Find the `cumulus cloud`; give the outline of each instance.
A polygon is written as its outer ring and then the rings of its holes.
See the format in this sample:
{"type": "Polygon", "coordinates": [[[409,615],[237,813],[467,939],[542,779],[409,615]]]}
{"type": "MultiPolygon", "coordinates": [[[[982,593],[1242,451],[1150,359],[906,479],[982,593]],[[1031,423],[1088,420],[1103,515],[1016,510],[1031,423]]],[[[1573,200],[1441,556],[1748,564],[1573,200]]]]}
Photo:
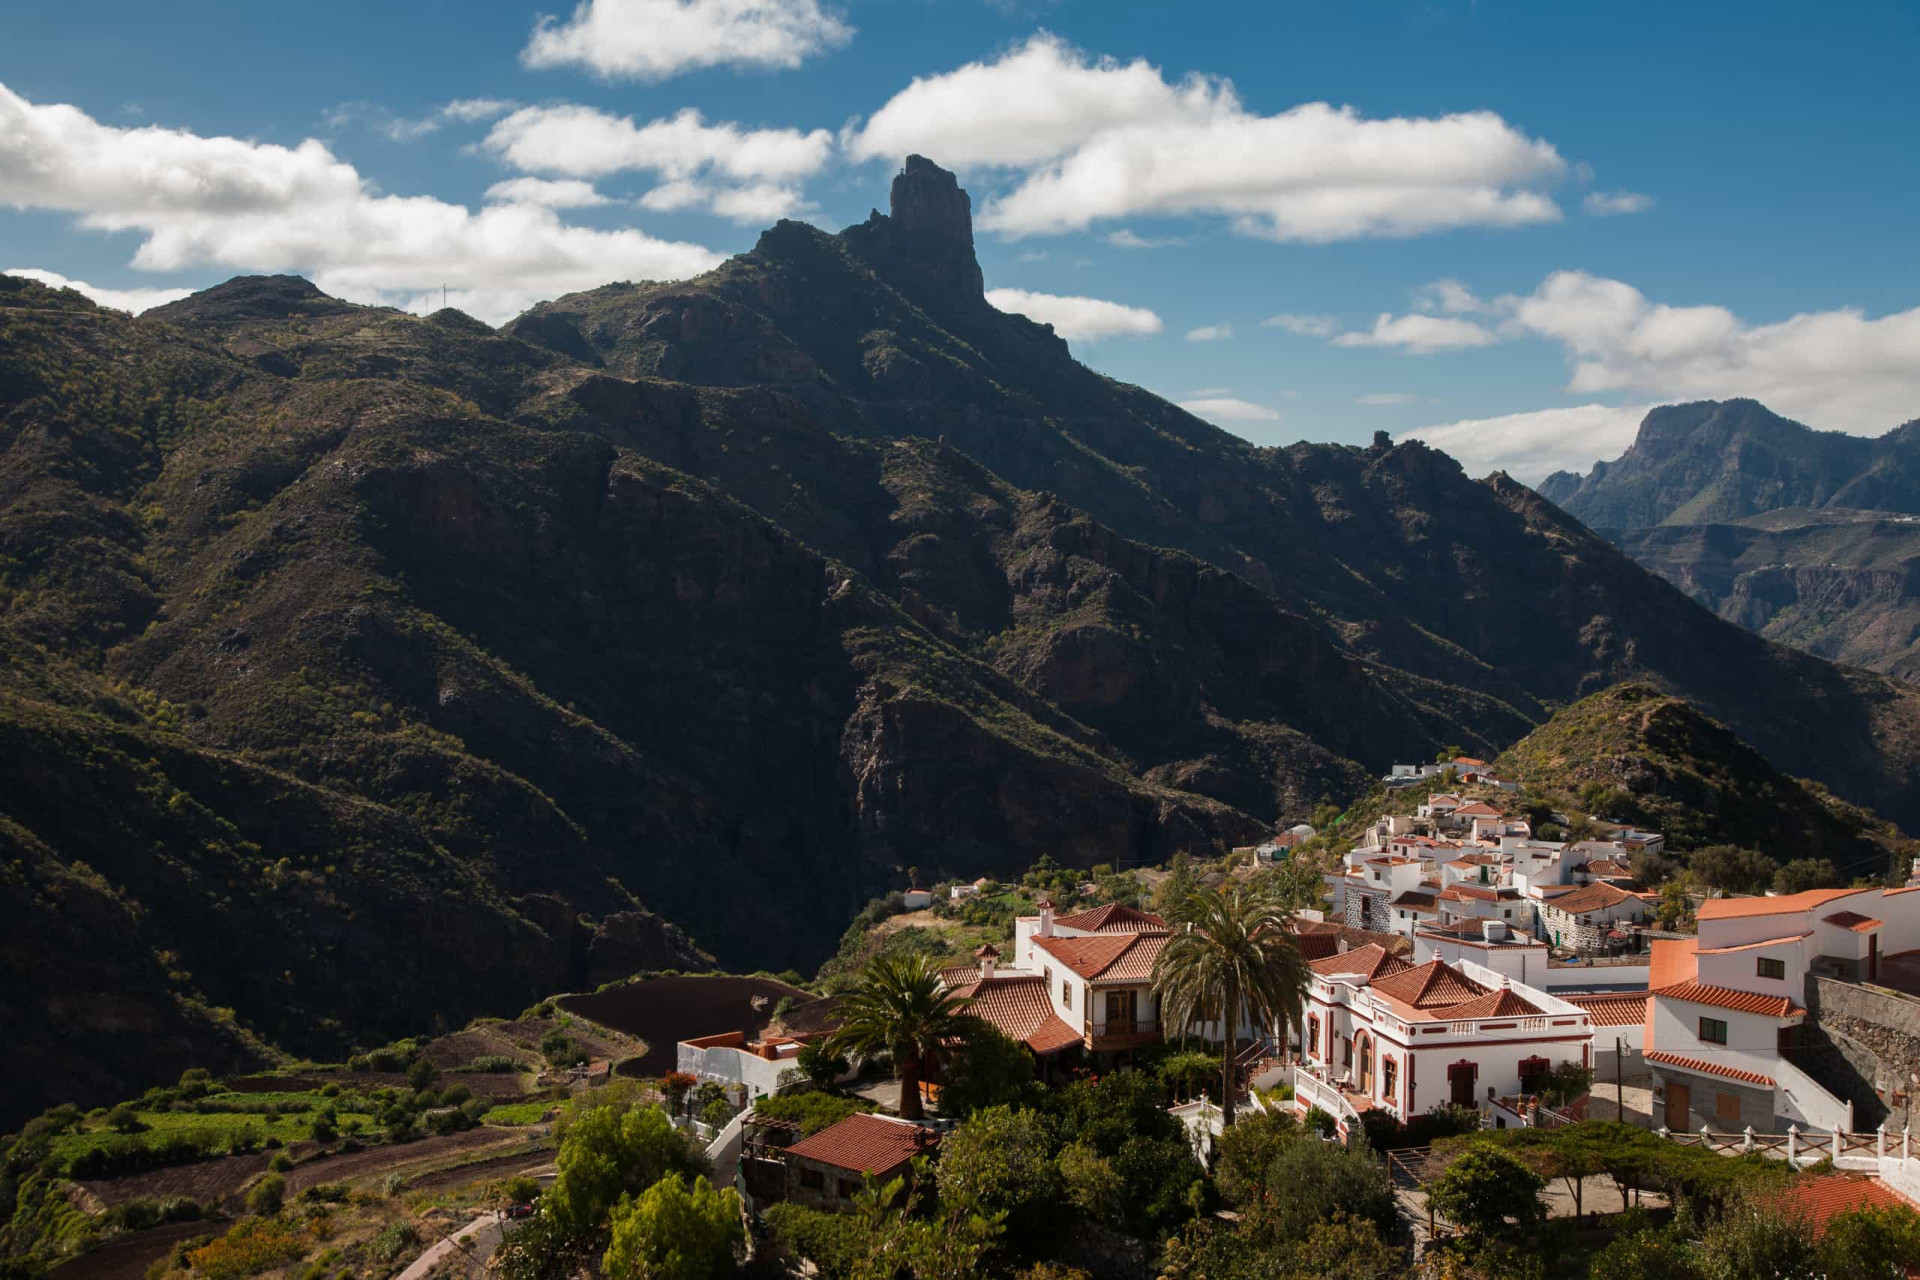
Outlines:
{"type": "Polygon", "coordinates": [[[598,192],[591,183],[577,179],[555,180],[522,177],[494,183],[484,195],[487,203],[521,203],[551,208],[597,207],[612,202],[598,192]]]}
{"type": "Polygon", "coordinates": [[[355,101],[339,104],[325,113],[324,119],[328,129],[339,129],[364,121],[376,131],[396,142],[410,142],[437,132],[445,126],[455,123],[476,123],[512,111],[517,104],[509,100],[489,98],[472,98],[452,101],[420,117],[400,117],[384,107],[364,101],[355,101]]]}
{"type": "Polygon", "coordinates": [[[1161,333],[1163,326],[1160,317],[1153,311],[1105,300],[1071,295],[1054,295],[1005,288],[986,291],[986,300],[998,310],[1024,315],[1038,322],[1051,324],[1058,335],[1065,339],[1090,343],[1112,336],[1144,336],[1161,333]]]}
{"type": "Polygon", "coordinates": [[[631,170],[658,175],[662,184],[642,199],[643,207],[662,211],[704,207],[741,222],[764,222],[791,214],[804,204],[798,184],[824,167],[833,154],[834,137],[828,130],[747,129],[732,123],[709,123],[693,108],[644,123],[584,106],[565,104],[523,108],[496,122],[481,146],[520,172],[590,178],[631,170]]]}
{"type": "Polygon", "coordinates": [[[1464,314],[1485,310],[1485,303],[1461,282],[1451,279],[1440,279],[1424,285],[1415,290],[1414,303],[1416,310],[1427,313],[1464,314]]]}
{"type": "Polygon", "coordinates": [[[1873,436],[1914,417],[1920,402],[1920,307],[1872,319],[1856,308],[1804,313],[1773,323],[1753,325],[1721,306],[1676,306],[1654,303],[1632,285],[1574,270],[1551,274],[1531,295],[1501,298],[1496,305],[1509,316],[1505,330],[1547,337],[1561,344],[1573,366],[1568,389],[1579,394],[1629,392],[1665,399],[1753,397],[1778,412],[1822,428],[1873,436]]]}
{"type": "Polygon", "coordinates": [[[1179,402],[1179,407],[1196,416],[1214,422],[1278,421],[1281,415],[1271,407],[1233,397],[1202,397],[1179,402]]]}
{"type": "Polygon", "coordinates": [[[99,287],[49,271],[32,268],[7,268],[2,274],[32,279],[53,288],[70,288],[84,295],[100,306],[129,312],[136,315],[148,309],[188,296],[193,290],[181,288],[148,288],[116,289],[99,287]]]}
{"type": "Polygon", "coordinates": [[[1185,243],[1184,238],[1176,237],[1150,238],[1141,236],[1127,228],[1122,228],[1108,234],[1105,238],[1108,243],[1116,247],[1130,249],[1149,249],[1181,245],[1185,243]]]}
{"type": "Polygon", "coordinates": [[[1208,342],[1228,339],[1233,336],[1233,326],[1229,323],[1196,327],[1185,334],[1185,340],[1189,342],[1208,342]]]}
{"type": "Polygon", "coordinates": [[[1583,206],[1588,213],[1598,216],[1609,216],[1642,213],[1654,207],[1655,202],[1652,197],[1644,194],[1624,191],[1611,192],[1591,192],[1583,198],[1583,206]]]}
{"type": "Polygon", "coordinates": [[[1427,355],[1439,352],[1492,345],[1499,340],[1497,335],[1475,322],[1459,318],[1417,314],[1397,316],[1382,312],[1370,330],[1344,332],[1333,338],[1334,345],[1345,347],[1383,347],[1398,348],[1414,355],[1427,355]]]}
{"type": "Polygon", "coordinates": [[[845,45],[855,30],[814,0],[582,0],[568,20],[542,16],[521,56],[527,66],[537,68],[578,67],[603,77],[658,80],[699,68],[722,66],[792,69],[813,54],[845,45]]]}
{"type": "Polygon", "coordinates": [[[1286,241],[1324,242],[1366,236],[1402,236],[1463,226],[1509,226],[1557,220],[1561,211],[1544,189],[1568,169],[1554,148],[1485,111],[1426,118],[1367,119],[1352,109],[1311,102],[1268,117],[1246,109],[1229,80],[1199,75],[1171,83],[1150,63],[1092,57],[1043,32],[994,61],[971,63],[947,73],[917,78],[847,137],[854,159],[929,154],[947,164],[1012,171],[1014,187],[984,203],[977,222],[1011,236],[1081,230],[1099,221],[1146,215],[1224,215],[1244,234],[1286,241]]]}
{"type": "Polygon", "coordinates": [[[1631,444],[1649,405],[1622,408],[1592,403],[1579,406],[1556,408],[1433,425],[1400,433],[1398,440],[1418,439],[1453,456],[1469,474],[1479,476],[1503,469],[1525,484],[1535,484],[1555,470],[1587,471],[1596,460],[1615,458],[1631,444]]]}
{"type": "Polygon", "coordinates": [[[1270,317],[1262,322],[1263,327],[1276,327],[1300,336],[1331,337],[1340,331],[1340,322],[1336,317],[1325,315],[1313,315],[1282,313],[1270,317]]]}
{"type": "Polygon", "coordinates": [[[143,236],[132,259],[138,269],[168,271],[207,266],[237,271],[302,271],[328,292],[361,301],[390,301],[447,284],[474,291],[483,319],[505,319],[535,300],[617,279],[674,279],[710,269],[720,258],[697,244],[661,240],[634,228],[603,230],[566,224],[549,206],[521,201],[490,204],[477,211],[428,196],[380,195],[355,169],[314,138],[289,147],[158,127],[128,129],[102,124],[72,105],[35,105],[0,85],[0,205],[69,212],[87,229],[136,232],[143,236]]]}
{"type": "Polygon", "coordinates": [[[1395,406],[1413,403],[1418,397],[1410,393],[1368,393],[1357,397],[1355,403],[1364,406],[1374,407],[1395,406]]]}

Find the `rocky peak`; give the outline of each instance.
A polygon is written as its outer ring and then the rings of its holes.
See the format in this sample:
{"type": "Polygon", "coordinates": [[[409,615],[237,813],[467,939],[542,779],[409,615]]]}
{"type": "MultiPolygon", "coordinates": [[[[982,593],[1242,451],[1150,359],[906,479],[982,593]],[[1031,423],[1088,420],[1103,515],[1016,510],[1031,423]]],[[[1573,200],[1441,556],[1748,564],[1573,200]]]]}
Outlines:
{"type": "Polygon", "coordinates": [[[981,305],[984,297],[984,279],[974,254],[970,197],[958,184],[955,175],[922,156],[911,155],[893,180],[890,192],[890,217],[875,212],[866,222],[843,232],[850,244],[891,279],[925,300],[935,297],[981,305]]]}
{"type": "Polygon", "coordinates": [[[920,155],[910,155],[892,182],[890,193],[890,214],[903,231],[939,238],[966,249],[970,255],[973,250],[970,197],[958,184],[955,175],[920,155]]]}

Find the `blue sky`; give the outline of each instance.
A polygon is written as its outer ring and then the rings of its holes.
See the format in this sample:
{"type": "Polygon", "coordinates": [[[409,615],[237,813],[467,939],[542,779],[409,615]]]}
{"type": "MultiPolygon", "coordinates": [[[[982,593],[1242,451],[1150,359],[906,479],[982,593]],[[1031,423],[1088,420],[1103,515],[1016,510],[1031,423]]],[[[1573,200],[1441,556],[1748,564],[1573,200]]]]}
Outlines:
{"type": "Polygon", "coordinates": [[[975,200],[982,265],[995,302],[1057,323],[1088,364],[1176,399],[1260,444],[1415,433],[1449,449],[1477,474],[1503,465],[1525,479],[1620,452],[1647,404],[1746,393],[1812,425],[1872,435],[1920,415],[1920,98],[1912,88],[1920,5],[1500,3],[1144,4],[959,0],[597,0],[548,15],[526,3],[159,6],[97,2],[14,6],[0,51],[0,267],[83,281],[108,303],[135,306],[247,270],[300,270],[342,296],[422,307],[443,279],[467,308],[497,323],[535,299],[611,277],[687,275],[746,247],[782,212],[837,229],[883,203],[891,167],[907,148],[958,169],[975,200]]]}

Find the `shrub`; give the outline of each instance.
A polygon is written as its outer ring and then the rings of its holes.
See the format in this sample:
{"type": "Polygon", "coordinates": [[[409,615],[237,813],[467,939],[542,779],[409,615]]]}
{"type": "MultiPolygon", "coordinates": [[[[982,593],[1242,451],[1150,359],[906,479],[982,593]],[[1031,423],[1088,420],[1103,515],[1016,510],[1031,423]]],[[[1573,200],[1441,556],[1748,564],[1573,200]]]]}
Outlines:
{"type": "Polygon", "coordinates": [[[650,1188],[667,1174],[701,1173],[703,1161],[693,1152],[662,1111],[653,1107],[634,1107],[624,1110],[614,1105],[602,1105],[579,1113],[565,1131],[556,1160],[558,1178],[544,1199],[559,1223],[579,1232],[597,1229],[620,1198],[650,1188]]]}
{"type": "Polygon", "coordinates": [[[395,1262],[410,1249],[419,1243],[418,1233],[410,1222],[402,1220],[388,1224],[368,1242],[368,1251],[378,1261],[389,1264],[395,1262]]]}
{"type": "Polygon", "coordinates": [[[131,1105],[122,1103],[113,1107],[106,1116],[107,1125],[117,1133],[128,1134],[139,1132],[146,1128],[131,1105]]]}
{"type": "Polygon", "coordinates": [[[320,1183],[307,1188],[302,1194],[302,1200],[312,1203],[345,1203],[349,1197],[349,1187],[344,1183],[320,1183]]]}
{"type": "Polygon", "coordinates": [[[719,1192],[705,1177],[693,1177],[691,1189],[679,1174],[668,1173],[634,1200],[623,1196],[610,1218],[611,1238],[603,1260],[605,1274],[613,1280],[707,1280],[732,1272],[735,1246],[744,1240],[739,1194],[730,1188],[719,1192]]]}
{"type": "Polygon", "coordinates": [[[238,1223],[219,1239],[186,1252],[185,1259],[191,1269],[206,1280],[235,1280],[297,1261],[313,1243],[312,1234],[289,1223],[272,1218],[251,1218],[238,1223]]]}
{"type": "Polygon", "coordinates": [[[865,1260],[872,1242],[872,1228],[856,1216],[819,1211],[789,1202],[781,1202],[768,1207],[764,1216],[769,1229],[787,1251],[814,1264],[827,1280],[849,1280],[865,1260]]]}
{"type": "Polygon", "coordinates": [[[285,1191],[285,1178],[275,1171],[263,1177],[247,1192],[246,1203],[249,1211],[257,1215],[272,1215],[278,1213],[284,1201],[285,1191]]]}
{"type": "Polygon", "coordinates": [[[817,1091],[806,1091],[758,1099],[754,1108],[757,1115],[770,1119],[796,1122],[800,1125],[803,1136],[810,1136],[856,1112],[872,1112],[876,1106],[864,1098],[848,1097],[817,1091]]]}
{"type": "Polygon", "coordinates": [[[938,1191],[943,1202],[976,1207],[983,1212],[1005,1211],[1009,1232],[1033,1239],[1046,1227],[1050,1216],[1064,1198],[1060,1172],[1051,1157],[1055,1133],[1048,1119],[1038,1112],[999,1106],[979,1111],[949,1134],[942,1144],[937,1170],[938,1191]]]}
{"type": "Polygon", "coordinates": [[[274,1154],[268,1165],[269,1170],[275,1173],[283,1173],[292,1168],[292,1160],[285,1152],[274,1154]]]}
{"type": "Polygon", "coordinates": [[[470,1072],[500,1074],[513,1073],[521,1069],[521,1064],[517,1059],[504,1055],[481,1055],[471,1060],[461,1069],[470,1072]]]}
{"type": "Polygon", "coordinates": [[[1485,1144],[1471,1147],[1455,1161],[1428,1187],[1428,1201],[1439,1213],[1475,1239],[1484,1241],[1505,1232],[1510,1218],[1523,1225],[1543,1219],[1547,1210],[1539,1196],[1544,1180],[1502,1149],[1485,1144]]]}
{"type": "Polygon", "coordinates": [[[417,1090],[424,1090],[430,1088],[439,1075],[438,1070],[430,1060],[423,1057],[414,1060],[407,1069],[407,1078],[410,1085],[417,1090]]]}
{"type": "Polygon", "coordinates": [[[310,1130],[311,1139],[323,1143],[330,1143],[336,1138],[337,1132],[334,1115],[330,1112],[323,1112],[314,1118],[310,1130]]]}

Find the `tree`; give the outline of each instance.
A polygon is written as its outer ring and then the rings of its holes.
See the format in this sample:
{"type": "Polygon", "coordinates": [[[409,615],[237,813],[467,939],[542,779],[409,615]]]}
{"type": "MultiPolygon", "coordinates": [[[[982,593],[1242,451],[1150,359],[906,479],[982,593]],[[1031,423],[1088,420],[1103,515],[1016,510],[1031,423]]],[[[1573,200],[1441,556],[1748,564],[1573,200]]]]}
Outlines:
{"type": "Polygon", "coordinates": [[[1169,909],[1174,931],[1154,962],[1153,983],[1160,1006],[1163,1035],[1180,1034],[1198,1021],[1220,1021],[1224,1035],[1221,1106],[1223,1126],[1232,1126],[1235,1118],[1235,1068],[1239,1050],[1238,1023],[1243,1009],[1254,1024],[1278,1023],[1284,1028],[1300,1022],[1309,970],[1292,938],[1289,915],[1265,889],[1231,881],[1219,888],[1192,892],[1169,909]]]}
{"type": "Polygon", "coordinates": [[[430,1088],[438,1077],[438,1068],[424,1056],[414,1060],[407,1070],[407,1078],[410,1086],[417,1091],[430,1088]]]}
{"type": "Polygon", "coordinates": [[[276,1172],[267,1174],[248,1191],[246,1199],[247,1206],[250,1212],[259,1215],[270,1215],[279,1213],[284,1201],[286,1182],[282,1175],[276,1172]]]}
{"type": "Polygon", "coordinates": [[[620,1198],[648,1189],[668,1174],[682,1175],[703,1172],[703,1163],[659,1108],[638,1105],[626,1109],[609,1105],[594,1107],[575,1117],[565,1130],[556,1159],[558,1176],[542,1205],[569,1229],[580,1232],[598,1230],[620,1198]]]}
{"type": "Polygon", "coordinates": [[[734,1270],[734,1250],[744,1239],[739,1195],[732,1189],[717,1191],[705,1177],[694,1177],[691,1186],[678,1174],[666,1174],[637,1198],[623,1196],[611,1216],[611,1239],[603,1258],[604,1273],[613,1280],[701,1280],[728,1275],[734,1270]]]}
{"type": "Polygon", "coordinates": [[[107,1115],[107,1125],[117,1133],[126,1134],[137,1133],[146,1128],[133,1107],[126,1103],[120,1103],[113,1107],[107,1115]]]}
{"type": "Polygon", "coordinates": [[[1822,1272],[1811,1225],[1776,1199],[1742,1199],[1733,1204],[1708,1228],[1697,1250],[1703,1280],[1754,1280],[1755,1276],[1775,1280],[1821,1280],[1822,1272]]]}
{"type": "Polygon", "coordinates": [[[869,963],[854,986],[840,1000],[841,1027],[829,1039],[835,1051],[890,1056],[901,1088],[900,1111],[903,1118],[916,1121],[924,1116],[919,1087],[923,1062],[947,1059],[951,1044],[981,1035],[982,1021],[965,1012],[969,1001],[944,988],[937,967],[923,954],[882,954],[869,963]]]}
{"type": "Polygon", "coordinates": [[[1125,1183],[1111,1162],[1088,1143],[1074,1142],[1063,1148],[1056,1161],[1066,1200],[1090,1220],[1111,1224],[1117,1222],[1124,1203],[1125,1183]]]}
{"type": "Polygon", "coordinates": [[[1772,888],[1778,894],[1792,894],[1815,889],[1842,887],[1847,882],[1833,862],[1826,858],[1802,858],[1792,860],[1780,866],[1774,874],[1772,888]]]}
{"type": "Polygon", "coordinates": [[[1167,1055],[1159,1063],[1159,1073],[1172,1091],[1176,1101],[1193,1097],[1197,1082],[1219,1073],[1222,1067],[1222,1056],[1201,1050],[1182,1050],[1167,1055]]]}
{"type": "Polygon", "coordinates": [[[1384,1232],[1391,1230],[1396,1217],[1392,1188],[1384,1164],[1365,1149],[1318,1141],[1298,1141],[1283,1146],[1267,1169],[1264,1198],[1249,1210],[1249,1220],[1270,1239],[1303,1240],[1317,1223],[1332,1221],[1338,1215],[1367,1220],[1384,1232]]]}
{"type": "Polygon", "coordinates": [[[1708,846],[1695,851],[1690,857],[1690,868],[1703,884],[1726,893],[1754,893],[1770,886],[1776,873],[1776,864],[1764,854],[1756,850],[1723,844],[1708,846]]]}
{"type": "Polygon", "coordinates": [[[1645,888],[1659,887],[1680,869],[1680,863],[1654,849],[1641,848],[1633,851],[1629,856],[1629,866],[1636,881],[1645,888]]]}
{"type": "Polygon", "coordinates": [[[1179,851],[1169,863],[1169,874],[1156,888],[1154,898],[1156,910],[1163,915],[1171,912],[1194,891],[1195,883],[1191,870],[1189,857],[1185,851],[1179,851]]]}
{"type": "Polygon", "coordinates": [[[1568,1060],[1555,1064],[1542,1091],[1542,1100],[1552,1107],[1558,1108],[1567,1106],[1590,1092],[1593,1076],[1592,1070],[1578,1062],[1568,1060]]]}
{"type": "Polygon", "coordinates": [[[1699,1280],[1700,1272],[1694,1252],[1685,1239],[1676,1233],[1647,1230],[1619,1236],[1594,1256],[1589,1268],[1589,1280],[1699,1280]]]}
{"type": "Polygon", "coordinates": [[[1215,1178],[1222,1195],[1234,1206],[1243,1208],[1263,1197],[1267,1188],[1267,1175],[1279,1153],[1302,1139],[1302,1129],[1292,1116],[1275,1112],[1250,1115],[1221,1134],[1214,1147],[1215,1178]]]}
{"type": "Polygon", "coordinates": [[[1027,1097],[1035,1081],[1034,1058],[1024,1045],[1010,1038],[990,1024],[983,1024],[978,1032],[952,1053],[939,1099],[942,1115],[962,1119],[984,1108],[1014,1104],[1027,1097]]]}
{"type": "Polygon", "coordinates": [[[961,1204],[983,1213],[1004,1212],[1010,1230],[1029,1239],[1044,1229],[1063,1197],[1060,1173],[1052,1158],[1054,1129],[1042,1113],[999,1106],[982,1110],[958,1126],[942,1143],[936,1181],[942,1203],[961,1204]]]}
{"type": "Polygon", "coordinates": [[[1903,1205],[1851,1211],[1835,1215],[1829,1221],[1818,1245],[1821,1271],[1833,1280],[1869,1280],[1909,1274],[1920,1264],[1920,1215],[1903,1205]]]}
{"type": "Polygon", "coordinates": [[[1483,1243],[1505,1232],[1511,1219],[1521,1226],[1544,1219],[1547,1208],[1539,1196],[1545,1180],[1500,1148],[1482,1144],[1471,1146],[1428,1187],[1428,1202],[1434,1209],[1468,1235],[1483,1243]]]}
{"type": "Polygon", "coordinates": [[[815,1040],[803,1044],[796,1058],[797,1065],[810,1082],[822,1089],[832,1088],[847,1071],[851,1065],[845,1055],[835,1050],[827,1040],[815,1040]]]}

